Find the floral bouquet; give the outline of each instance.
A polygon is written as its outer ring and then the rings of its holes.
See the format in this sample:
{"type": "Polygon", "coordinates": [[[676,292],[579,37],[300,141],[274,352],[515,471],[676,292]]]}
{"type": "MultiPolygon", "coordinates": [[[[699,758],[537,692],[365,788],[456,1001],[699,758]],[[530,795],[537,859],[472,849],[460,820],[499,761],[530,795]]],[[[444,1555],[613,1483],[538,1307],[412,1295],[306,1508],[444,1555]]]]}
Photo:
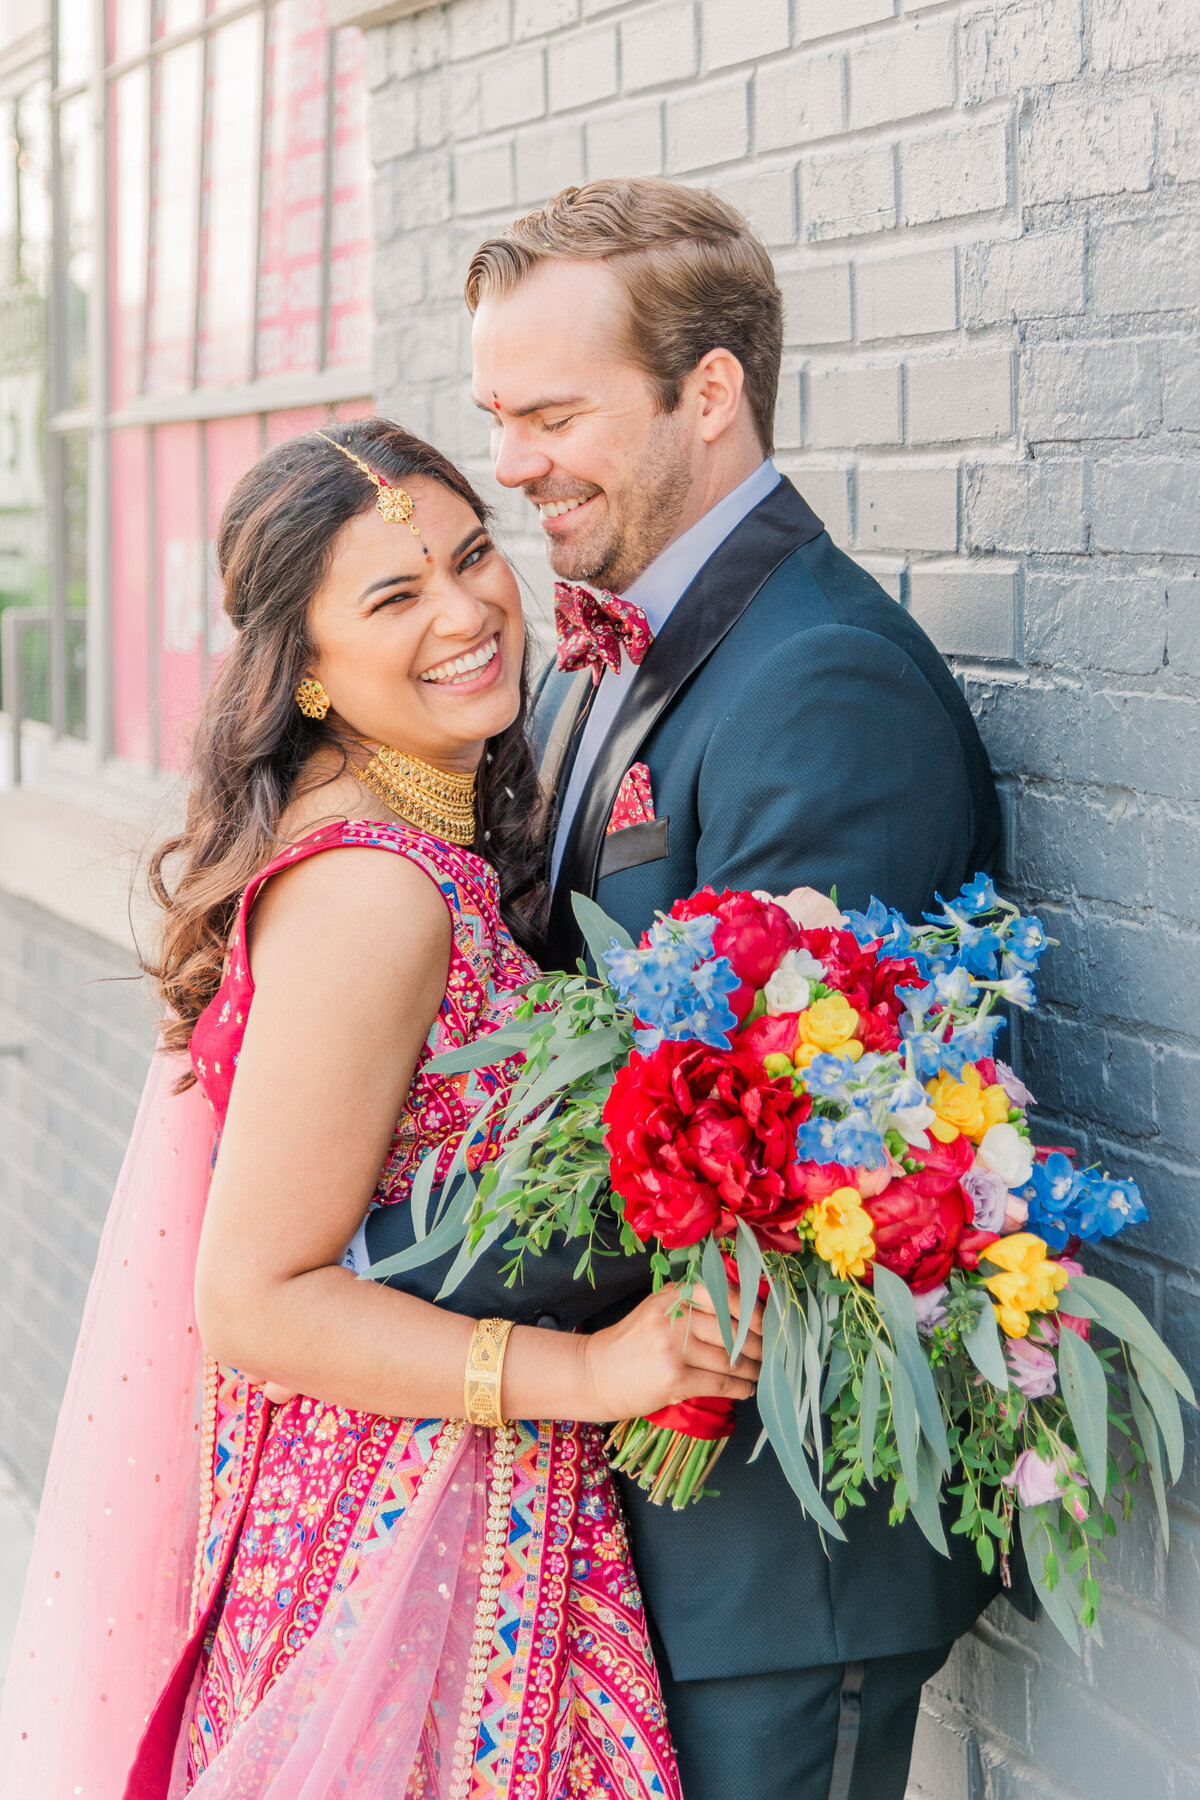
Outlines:
{"type": "MultiPolygon", "coordinates": [[[[843,913],[824,895],[701,891],[660,916],[638,946],[588,899],[574,901],[596,968],[532,983],[518,1023],[436,1059],[444,1073],[522,1052],[520,1076],[475,1122],[474,1145],[487,1133],[490,1159],[472,1176],[462,1144],[429,1219],[435,1159],[427,1159],[414,1184],[415,1246],[371,1270],[379,1278],[458,1248],[442,1292],[452,1291],[474,1258],[504,1235],[512,1283],[556,1235],[581,1243],[577,1279],[588,1277],[619,1227],[619,1251],[650,1254],[654,1280],[708,1288],[731,1359],[740,1354],[756,1299],[765,1301],[758,1405],[765,1433],[805,1510],[834,1538],[867,1485],[888,1484],[894,1523],[910,1512],[933,1546],[946,1551],[945,1526],[972,1539],[985,1569],[1007,1565],[1018,1524],[1034,1583],[1068,1641],[1094,1627],[1100,1595],[1095,1569],[1143,1464],[1167,1534],[1165,1487],[1183,1460],[1179,1396],[1194,1401],[1185,1372],[1137,1308],[1114,1286],[1085,1274],[1074,1252],[1148,1217],[1137,1186],[1076,1165],[1073,1150],[1033,1146],[1027,1116],[1034,1097],[995,1053],[1006,1006],[1029,1010],[1047,933],[979,876],[916,927],[874,899],[865,913],[843,913]],[[727,1283],[738,1286],[740,1325],[732,1320],[727,1283]]],[[[699,1498],[735,1423],[734,1403],[710,1398],[617,1424],[609,1440],[614,1465],[677,1509],[699,1498]]]]}

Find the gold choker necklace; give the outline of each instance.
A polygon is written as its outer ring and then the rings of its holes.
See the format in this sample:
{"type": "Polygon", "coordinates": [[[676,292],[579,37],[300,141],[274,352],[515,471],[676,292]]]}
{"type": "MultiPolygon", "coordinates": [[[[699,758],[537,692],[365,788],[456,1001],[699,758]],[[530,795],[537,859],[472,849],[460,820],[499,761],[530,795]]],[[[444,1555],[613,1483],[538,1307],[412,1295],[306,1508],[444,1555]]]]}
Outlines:
{"type": "Polygon", "coordinates": [[[450,843],[466,846],[473,842],[476,834],[475,802],[476,774],[451,773],[381,744],[364,767],[355,771],[357,778],[392,810],[418,827],[450,843]]]}

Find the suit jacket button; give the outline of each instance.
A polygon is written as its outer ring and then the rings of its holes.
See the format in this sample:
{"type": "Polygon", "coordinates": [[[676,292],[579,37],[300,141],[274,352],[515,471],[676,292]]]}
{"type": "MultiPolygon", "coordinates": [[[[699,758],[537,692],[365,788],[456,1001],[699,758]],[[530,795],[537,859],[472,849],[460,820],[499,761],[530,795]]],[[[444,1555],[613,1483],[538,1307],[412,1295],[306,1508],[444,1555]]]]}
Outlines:
{"type": "Polygon", "coordinates": [[[560,1321],[558,1317],[547,1313],[538,1317],[536,1321],[536,1327],[545,1329],[556,1330],[561,1329],[560,1321]]]}

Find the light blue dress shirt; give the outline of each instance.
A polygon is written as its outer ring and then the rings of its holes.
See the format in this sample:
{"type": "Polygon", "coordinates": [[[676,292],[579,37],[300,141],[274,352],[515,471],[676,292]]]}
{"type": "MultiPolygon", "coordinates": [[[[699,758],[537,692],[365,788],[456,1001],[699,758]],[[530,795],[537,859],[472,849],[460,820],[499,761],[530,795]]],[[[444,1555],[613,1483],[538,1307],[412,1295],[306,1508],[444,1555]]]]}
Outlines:
{"type": "MultiPolygon", "coordinates": [[[[655,636],[661,632],[674,607],[698,573],[734,529],[777,485],[781,475],[769,457],[744,481],[705,513],[690,529],[667,546],[651,564],[624,590],[623,598],[641,607],[655,636]]],[[[605,668],[587,719],[561,809],[552,858],[552,879],[556,881],[568,833],[600,750],[625,695],[638,676],[638,666],[630,662],[622,646],[622,666],[617,674],[605,668]]]]}

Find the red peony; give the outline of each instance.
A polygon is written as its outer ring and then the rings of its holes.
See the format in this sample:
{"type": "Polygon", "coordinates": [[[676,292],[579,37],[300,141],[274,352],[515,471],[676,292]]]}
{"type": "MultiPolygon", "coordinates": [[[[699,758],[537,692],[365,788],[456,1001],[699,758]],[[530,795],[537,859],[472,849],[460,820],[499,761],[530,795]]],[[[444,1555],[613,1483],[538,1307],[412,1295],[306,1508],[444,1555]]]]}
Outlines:
{"type": "Polygon", "coordinates": [[[904,1012],[904,1004],[895,991],[900,987],[919,987],[923,985],[919,969],[912,959],[881,958],[876,963],[871,985],[871,1007],[884,1005],[894,1018],[898,1018],[904,1012]]]}
{"type": "Polygon", "coordinates": [[[876,1197],[863,1197],[863,1205],[873,1218],[877,1260],[905,1280],[914,1292],[925,1292],[945,1281],[954,1263],[958,1244],[974,1212],[960,1180],[973,1161],[974,1146],[962,1136],[945,1146],[932,1139],[930,1150],[913,1150],[913,1158],[925,1165],[918,1173],[896,1177],[876,1197]]]}
{"type": "Polygon", "coordinates": [[[644,1241],[657,1236],[669,1249],[693,1245],[714,1229],[731,1230],[738,1215],[755,1226],[769,1222],[783,1230],[795,1225],[806,1207],[794,1163],[795,1133],[812,1108],[808,1096],[794,1097],[790,1083],[768,1081],[754,1056],[666,1040],[648,1057],[634,1051],[627,1066],[619,1071],[604,1110],[613,1187],[625,1200],[625,1215],[636,1235],[644,1241]]]}
{"type": "Polygon", "coordinates": [[[900,1032],[895,1018],[885,1003],[880,1003],[868,1009],[859,1009],[860,1024],[857,1035],[865,1051],[884,1053],[898,1050],[900,1042],[900,1032]]]}
{"type": "Polygon", "coordinates": [[[761,1063],[768,1054],[783,1054],[791,1057],[798,1041],[799,1013],[786,1013],[777,1015],[764,1014],[736,1034],[736,1049],[752,1055],[761,1063]]]}
{"type": "Polygon", "coordinates": [[[757,900],[752,893],[726,890],[718,897],[711,888],[704,888],[691,898],[675,903],[669,916],[686,919],[709,913],[718,919],[713,941],[714,954],[728,958],[742,985],[729,996],[729,1003],[740,1022],[752,1010],[757,990],[762,989],[778,967],[786,951],[799,945],[804,940],[801,930],[778,904],[757,900]]]}
{"type": "Polygon", "coordinates": [[[804,930],[801,935],[803,946],[825,966],[827,986],[843,993],[856,1009],[865,1010],[872,1004],[872,989],[877,965],[874,949],[861,947],[851,931],[835,927],[822,927],[804,930]]]}

